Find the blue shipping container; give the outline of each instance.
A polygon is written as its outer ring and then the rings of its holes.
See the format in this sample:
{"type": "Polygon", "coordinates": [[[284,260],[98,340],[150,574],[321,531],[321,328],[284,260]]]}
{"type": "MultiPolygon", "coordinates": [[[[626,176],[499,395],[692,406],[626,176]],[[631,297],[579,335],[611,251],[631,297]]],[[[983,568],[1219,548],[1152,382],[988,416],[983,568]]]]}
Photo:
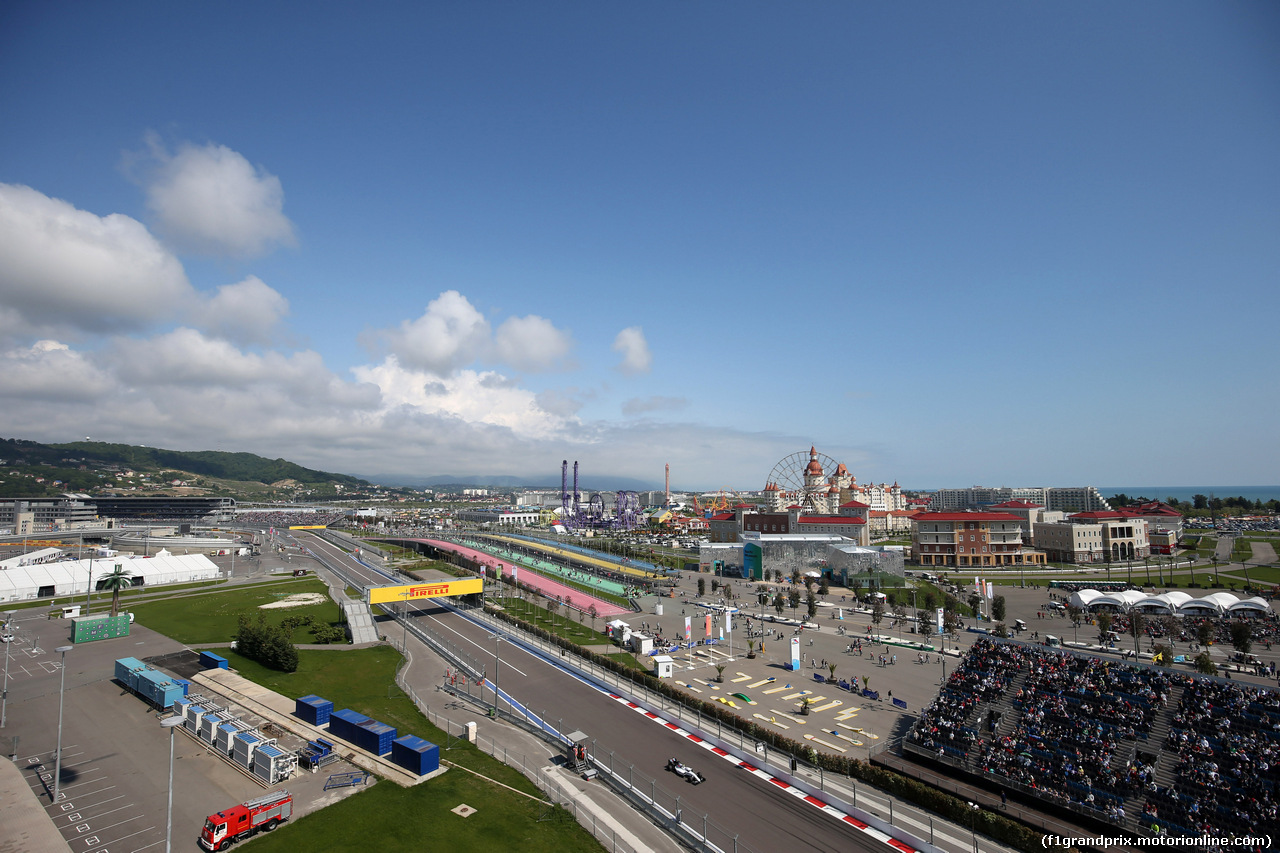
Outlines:
{"type": "Polygon", "coordinates": [[[376,755],[384,755],[392,751],[392,743],[397,735],[397,728],[372,720],[370,720],[360,726],[357,734],[356,743],[362,748],[376,755]]]}
{"type": "Polygon", "coordinates": [[[347,709],[342,709],[331,714],[329,721],[329,730],[334,734],[353,743],[357,742],[359,726],[363,723],[368,722],[369,718],[357,712],[347,709]]]}
{"type": "Polygon", "coordinates": [[[392,762],[418,775],[426,775],[439,769],[439,747],[416,736],[406,735],[393,741],[392,750],[392,762]]]}
{"type": "Polygon", "coordinates": [[[137,672],[146,670],[146,666],[143,662],[135,658],[128,658],[116,659],[114,673],[117,680],[132,690],[136,690],[137,672]]]}
{"type": "Polygon", "coordinates": [[[210,652],[202,652],[200,655],[200,664],[206,669],[215,668],[228,669],[228,662],[226,658],[220,656],[210,652]]]}
{"type": "Polygon", "coordinates": [[[327,724],[333,712],[333,703],[315,695],[310,695],[296,699],[295,714],[310,724],[318,726],[327,724]]]}

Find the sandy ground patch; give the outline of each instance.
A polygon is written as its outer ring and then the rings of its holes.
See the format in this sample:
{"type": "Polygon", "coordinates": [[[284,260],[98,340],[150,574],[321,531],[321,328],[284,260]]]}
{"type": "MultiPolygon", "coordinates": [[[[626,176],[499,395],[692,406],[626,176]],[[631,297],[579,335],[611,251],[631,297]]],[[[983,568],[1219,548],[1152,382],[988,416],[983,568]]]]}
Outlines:
{"type": "Polygon", "coordinates": [[[291,595],[278,601],[260,605],[259,609],[275,609],[299,607],[324,603],[328,599],[324,594],[310,592],[291,595]]]}

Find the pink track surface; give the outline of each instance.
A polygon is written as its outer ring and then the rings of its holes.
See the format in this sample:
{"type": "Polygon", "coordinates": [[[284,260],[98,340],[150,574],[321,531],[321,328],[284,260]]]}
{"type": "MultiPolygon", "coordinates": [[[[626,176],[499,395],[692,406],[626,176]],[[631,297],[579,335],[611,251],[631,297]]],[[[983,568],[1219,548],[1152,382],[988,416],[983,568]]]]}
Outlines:
{"type": "MultiPolygon", "coordinates": [[[[612,602],[597,598],[586,593],[548,578],[525,567],[520,567],[518,579],[521,583],[537,588],[549,597],[559,597],[574,608],[585,612],[594,604],[600,617],[610,617],[632,611],[612,602]]],[[[457,553],[467,558],[488,566],[492,566],[500,563],[503,567],[503,576],[510,579],[510,561],[500,560],[492,555],[450,542],[437,540],[420,539],[415,540],[457,553]]]]}

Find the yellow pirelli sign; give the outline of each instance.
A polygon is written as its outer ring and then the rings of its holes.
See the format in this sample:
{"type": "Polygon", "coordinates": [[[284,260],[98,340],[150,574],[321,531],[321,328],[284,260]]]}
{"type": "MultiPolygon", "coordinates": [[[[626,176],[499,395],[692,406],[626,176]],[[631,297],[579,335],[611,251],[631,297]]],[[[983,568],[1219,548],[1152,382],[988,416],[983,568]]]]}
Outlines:
{"type": "Polygon", "coordinates": [[[292,525],[287,528],[290,530],[304,530],[323,529],[327,529],[327,525],[292,525]]]}
{"type": "Polygon", "coordinates": [[[453,580],[426,582],[409,585],[375,587],[368,589],[368,603],[376,604],[456,596],[478,593],[483,591],[483,581],[479,578],[466,578],[453,580]]]}

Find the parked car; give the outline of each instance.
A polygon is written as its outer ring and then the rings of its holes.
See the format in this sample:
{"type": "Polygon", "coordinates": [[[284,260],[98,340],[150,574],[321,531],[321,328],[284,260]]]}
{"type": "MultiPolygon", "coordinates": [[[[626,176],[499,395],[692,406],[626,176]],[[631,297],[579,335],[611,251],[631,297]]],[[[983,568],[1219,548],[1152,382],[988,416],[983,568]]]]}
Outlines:
{"type": "Polygon", "coordinates": [[[705,777],[675,758],[670,758],[666,766],[667,770],[673,772],[678,776],[695,785],[705,781],[705,777]]]}

